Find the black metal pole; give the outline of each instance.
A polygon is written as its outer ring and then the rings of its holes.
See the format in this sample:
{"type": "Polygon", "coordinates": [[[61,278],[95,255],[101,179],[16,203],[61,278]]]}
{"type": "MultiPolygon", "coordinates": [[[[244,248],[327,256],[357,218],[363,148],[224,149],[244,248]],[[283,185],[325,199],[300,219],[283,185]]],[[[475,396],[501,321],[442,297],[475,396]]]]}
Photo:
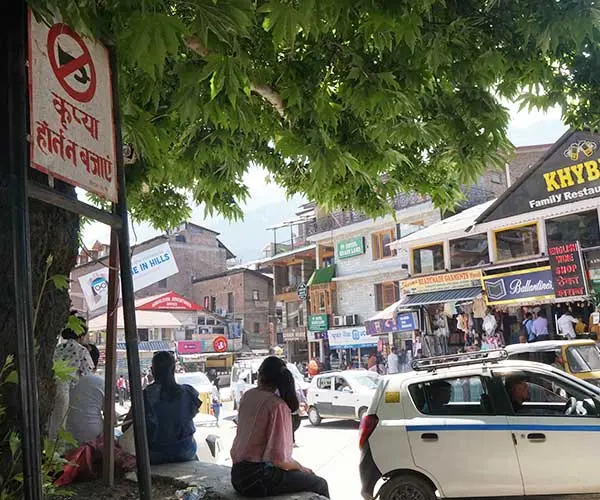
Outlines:
{"type": "Polygon", "coordinates": [[[141,375],[139,358],[133,282],[131,267],[129,232],[124,165],[121,126],[121,117],[118,82],[118,61],[115,47],[110,47],[110,65],[112,78],[113,114],[116,148],[116,159],[118,190],[117,214],[121,217],[122,226],[118,231],[119,258],[121,271],[122,303],[124,319],[126,348],[132,407],[134,420],[133,425],[134,429],[139,492],[141,500],[151,500],[152,496],[150,465],[144,406],[141,383],[141,375]]]}
{"type": "Polygon", "coordinates": [[[41,465],[41,450],[39,420],[38,397],[32,317],[32,301],[31,264],[29,238],[29,213],[27,184],[28,174],[27,107],[26,53],[27,37],[27,8],[25,0],[9,2],[8,16],[4,17],[6,23],[4,31],[7,53],[2,56],[6,58],[8,146],[8,162],[10,166],[10,186],[13,247],[13,254],[17,348],[17,360],[21,416],[23,463],[23,493],[27,500],[42,500],[41,465]]]}

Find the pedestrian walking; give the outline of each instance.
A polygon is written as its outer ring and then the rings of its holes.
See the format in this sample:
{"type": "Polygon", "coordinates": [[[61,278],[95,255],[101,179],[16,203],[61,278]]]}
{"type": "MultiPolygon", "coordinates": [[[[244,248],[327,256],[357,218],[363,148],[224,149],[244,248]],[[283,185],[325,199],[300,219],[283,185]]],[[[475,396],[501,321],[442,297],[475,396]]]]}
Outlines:
{"type": "Polygon", "coordinates": [[[574,327],[578,322],[578,320],[574,318],[568,310],[565,310],[558,320],[557,325],[560,333],[565,336],[569,339],[576,339],[576,333],[574,327]]]}
{"type": "Polygon", "coordinates": [[[214,415],[216,419],[216,426],[219,427],[220,415],[222,404],[219,388],[219,381],[218,377],[213,379],[213,384],[211,398],[211,407],[213,411],[214,415]]]}
{"type": "Polygon", "coordinates": [[[329,489],[326,480],[316,475],[309,469],[304,467],[292,458],[293,447],[292,412],[297,411],[299,404],[295,389],[294,379],[283,360],[271,355],[262,362],[258,374],[258,387],[251,389],[245,393],[241,400],[239,409],[237,431],[231,451],[232,462],[231,477],[232,485],[240,495],[258,498],[301,492],[313,492],[329,498],[329,489]]]}
{"type": "Polygon", "coordinates": [[[397,353],[397,349],[395,346],[391,346],[391,351],[387,358],[387,374],[395,374],[400,372],[400,366],[399,357],[397,353]]]}
{"type": "Polygon", "coordinates": [[[533,330],[533,315],[529,311],[526,315],[524,320],[522,324],[523,333],[527,340],[527,342],[535,342],[535,334],[533,330]]]}
{"type": "Polygon", "coordinates": [[[117,382],[117,387],[119,400],[119,404],[122,408],[124,405],[125,395],[125,391],[126,385],[125,380],[122,374],[121,374],[117,382]]]}

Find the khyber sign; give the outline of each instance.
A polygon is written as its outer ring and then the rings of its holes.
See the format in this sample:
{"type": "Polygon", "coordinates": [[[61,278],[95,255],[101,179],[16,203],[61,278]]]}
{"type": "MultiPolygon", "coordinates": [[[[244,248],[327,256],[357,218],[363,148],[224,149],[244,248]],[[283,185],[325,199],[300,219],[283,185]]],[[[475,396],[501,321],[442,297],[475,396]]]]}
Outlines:
{"type": "Polygon", "coordinates": [[[31,161],[32,167],[71,184],[79,186],[105,199],[117,201],[116,159],[113,123],[111,79],[108,50],[98,42],[84,38],[65,24],[58,22],[50,26],[36,20],[30,12],[29,19],[29,47],[30,125],[31,161]]]}

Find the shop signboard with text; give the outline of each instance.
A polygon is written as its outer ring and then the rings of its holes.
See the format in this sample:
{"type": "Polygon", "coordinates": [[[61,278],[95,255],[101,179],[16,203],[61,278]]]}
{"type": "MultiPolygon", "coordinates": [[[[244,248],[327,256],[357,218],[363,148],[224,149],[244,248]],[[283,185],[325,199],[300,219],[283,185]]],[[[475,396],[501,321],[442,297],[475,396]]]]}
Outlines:
{"type": "Polygon", "coordinates": [[[529,169],[523,177],[494,204],[479,217],[478,222],[487,222],[538,210],[556,207],[600,196],[600,136],[587,131],[569,131],[561,138],[538,163],[529,169]]]}
{"type": "MultiPolygon", "coordinates": [[[[168,243],[165,243],[133,255],[131,261],[134,291],[138,291],[179,272],[175,259],[168,243]]],[[[89,310],[95,310],[107,306],[108,300],[108,266],[102,267],[83,276],[78,279],[89,310]]]]}
{"type": "Polygon", "coordinates": [[[360,236],[355,238],[350,239],[341,241],[337,243],[337,258],[344,259],[364,254],[365,250],[364,237],[360,236]]]}
{"type": "Polygon", "coordinates": [[[136,307],[137,310],[156,311],[201,311],[203,308],[189,300],[173,292],[169,292],[153,300],[136,307]]]}
{"type": "Polygon", "coordinates": [[[314,314],[308,316],[308,331],[326,331],[329,327],[329,318],[327,314],[314,314]]]}
{"type": "Polygon", "coordinates": [[[413,278],[401,281],[401,285],[402,293],[408,295],[457,289],[466,288],[479,287],[482,274],[481,270],[467,270],[457,272],[443,273],[413,278]]]}
{"type": "Polygon", "coordinates": [[[600,250],[592,250],[584,252],[585,259],[588,275],[590,287],[598,294],[600,294],[600,250]]]}
{"type": "Polygon", "coordinates": [[[581,297],[587,295],[587,282],[580,249],[579,242],[568,242],[570,243],[549,244],[548,249],[549,260],[553,278],[554,293],[557,298],[576,297],[581,297]]]}
{"type": "Polygon", "coordinates": [[[397,314],[396,323],[398,332],[411,332],[417,329],[418,322],[415,312],[405,312],[397,314]]]}
{"type": "Polygon", "coordinates": [[[516,303],[539,300],[551,299],[555,298],[553,280],[553,275],[550,266],[541,267],[493,275],[483,277],[482,280],[487,304],[491,305],[516,303]]]}
{"type": "Polygon", "coordinates": [[[346,328],[328,330],[329,349],[342,349],[357,348],[376,347],[378,339],[375,337],[368,335],[365,327],[352,327],[346,328]]]}

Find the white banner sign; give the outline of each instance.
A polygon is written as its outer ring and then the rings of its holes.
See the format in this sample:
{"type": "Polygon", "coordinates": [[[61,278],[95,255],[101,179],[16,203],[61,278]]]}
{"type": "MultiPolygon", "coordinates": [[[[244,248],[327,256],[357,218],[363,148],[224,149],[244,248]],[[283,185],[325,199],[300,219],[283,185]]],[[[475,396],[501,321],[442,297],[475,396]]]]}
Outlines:
{"type": "Polygon", "coordinates": [[[105,199],[117,202],[116,160],[112,103],[111,77],[108,51],[102,44],[89,39],[85,39],[66,25],[58,22],[49,27],[44,22],[37,22],[30,11],[29,16],[29,75],[31,166],[52,176],[83,188],[105,199]]]}
{"type": "Polygon", "coordinates": [[[354,327],[328,330],[327,334],[330,348],[337,349],[377,347],[378,337],[368,335],[365,327],[359,326],[361,327],[354,327]]]}
{"type": "MultiPolygon", "coordinates": [[[[179,272],[171,249],[168,243],[165,243],[134,255],[131,260],[134,292],[142,289],[179,272]]],[[[94,310],[107,306],[108,300],[108,267],[102,267],[78,279],[89,309],[94,310]]]]}

